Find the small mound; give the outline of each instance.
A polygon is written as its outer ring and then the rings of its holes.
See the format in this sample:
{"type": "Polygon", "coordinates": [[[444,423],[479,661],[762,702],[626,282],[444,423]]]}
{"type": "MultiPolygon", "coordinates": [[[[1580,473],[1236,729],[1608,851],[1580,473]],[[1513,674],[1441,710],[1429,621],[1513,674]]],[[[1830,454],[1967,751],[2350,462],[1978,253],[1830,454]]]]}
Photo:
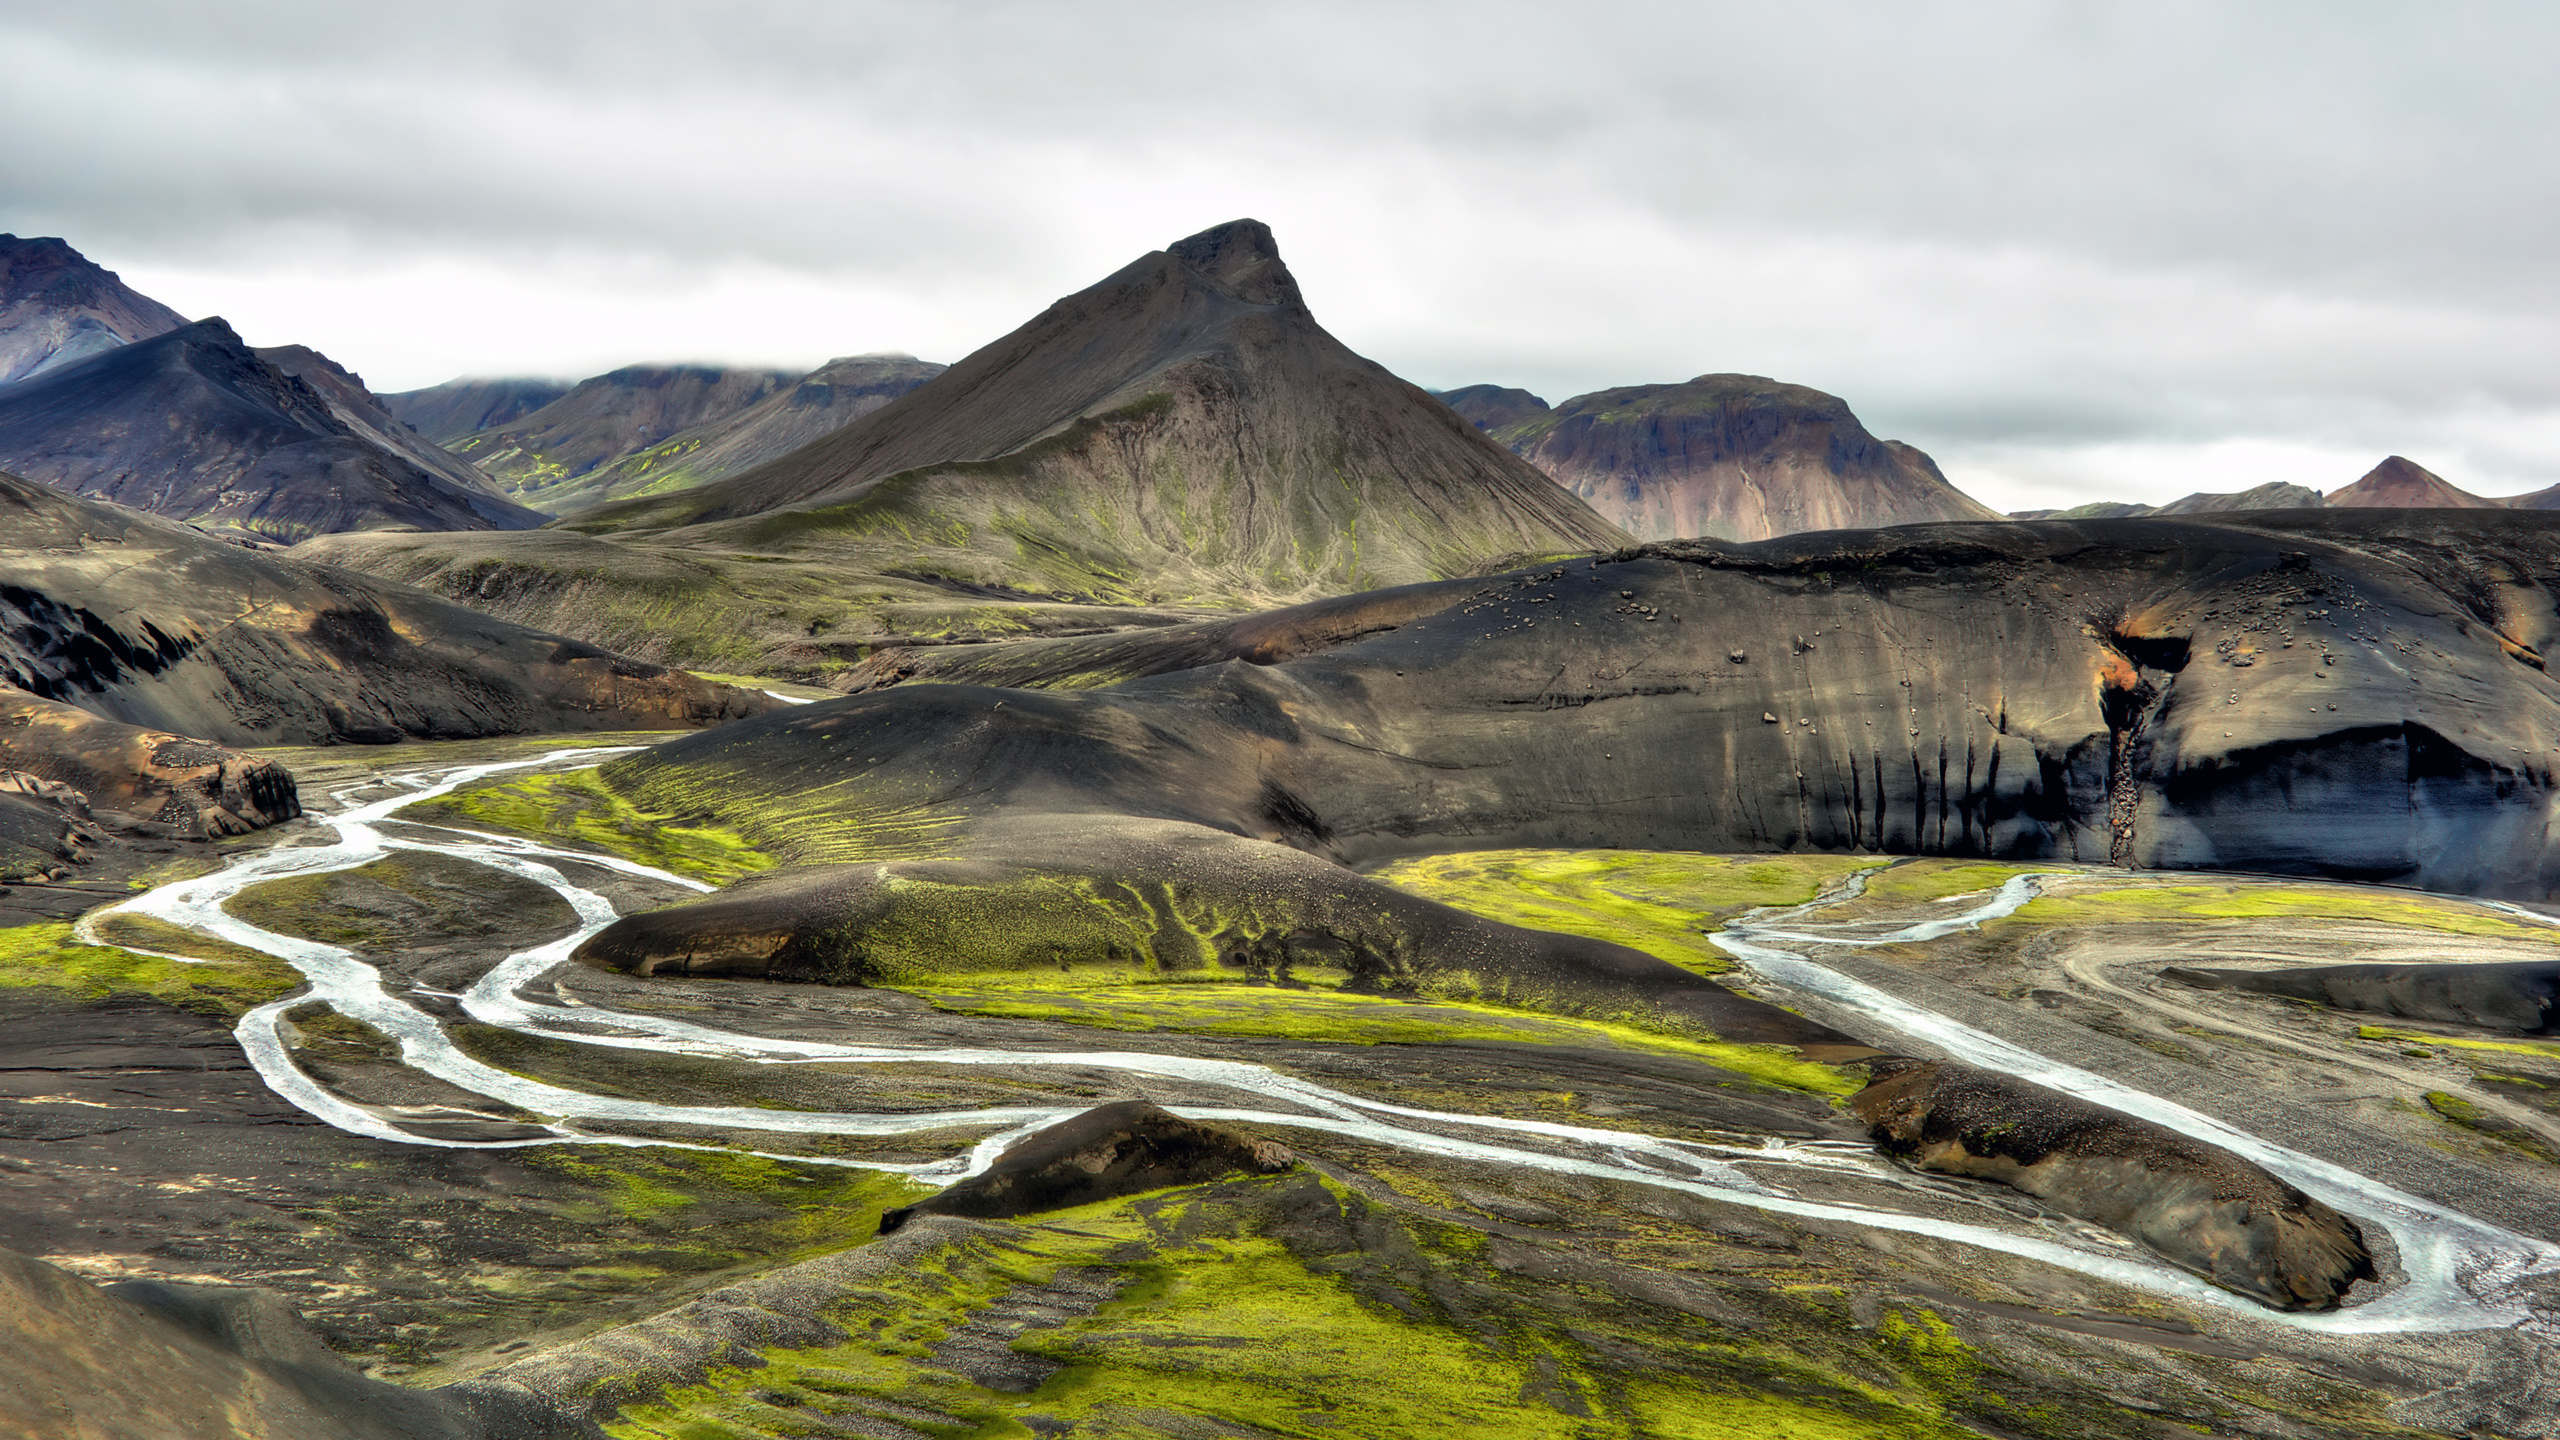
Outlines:
{"type": "Polygon", "coordinates": [[[2356,1224],[2248,1161],[2160,1126],[2016,1078],[1956,1063],[1895,1058],[1870,1063],[1876,1081],[1850,1100],[1880,1146],[1925,1170],[2001,1181],[2069,1213],[2130,1235],[2173,1262],[2282,1310],[2334,1310],[2353,1282],[2377,1276],[2363,1237],[2356,1224]]]}
{"type": "Polygon", "coordinates": [[[1290,1151],[1274,1142],[1250,1139],[1189,1122],[1145,1101],[1124,1101],[1098,1107],[1037,1132],[1006,1150],[989,1169],[914,1205],[883,1213],[879,1233],[892,1234],[920,1213],[999,1219],[1070,1207],[1141,1192],[1210,1181],[1237,1173],[1260,1174],[1282,1171],[1296,1163],[1290,1151]]]}

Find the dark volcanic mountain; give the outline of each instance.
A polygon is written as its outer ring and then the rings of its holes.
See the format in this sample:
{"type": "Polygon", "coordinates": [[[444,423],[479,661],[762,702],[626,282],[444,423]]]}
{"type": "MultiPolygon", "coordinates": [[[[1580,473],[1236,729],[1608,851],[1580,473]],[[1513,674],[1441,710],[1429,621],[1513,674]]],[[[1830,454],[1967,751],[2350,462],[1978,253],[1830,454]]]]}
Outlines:
{"type": "Polygon", "coordinates": [[[0,233],[0,384],[7,384],[106,350],[174,330],[188,323],[177,312],[128,288],[115,273],[95,265],[58,238],[25,238],[0,233]]]}
{"type": "Polygon", "coordinates": [[[572,387],[572,382],[532,378],[462,378],[424,389],[381,395],[379,400],[392,415],[431,442],[442,446],[479,431],[503,427],[565,396],[572,387]]]}
{"type": "Polygon", "coordinates": [[[2505,508],[2500,501],[2480,497],[2458,489],[2431,472],[2402,457],[2393,454],[2353,484],[2325,496],[2328,506],[2358,508],[2419,508],[2494,509],[2505,508]]]}
{"type": "Polygon", "coordinates": [[[326,392],[249,349],[223,320],[215,317],[144,341],[115,348],[0,389],[0,467],[62,490],[205,526],[289,542],[320,533],[398,525],[431,530],[526,529],[545,518],[491,493],[474,473],[401,434],[353,377],[299,346],[275,354],[322,379],[326,392]]]}
{"type": "Polygon", "coordinates": [[[670,438],[544,491],[544,504],[558,514],[572,514],[613,500],[669,493],[718,480],[795,451],[876,410],[941,373],[947,367],[902,355],[870,355],[837,359],[749,407],[683,431],[670,438]]]}
{"type": "Polygon", "coordinates": [[[573,491],[591,472],[693,428],[737,413],[773,395],[797,378],[790,372],[700,365],[648,366],[627,367],[582,381],[558,398],[506,424],[449,441],[450,450],[482,467],[502,488],[530,505],[553,511],[552,496],[573,491]]]}
{"type": "Polygon", "coordinates": [[[1756,376],[1711,373],[1681,384],[1622,387],[1576,397],[1550,410],[1526,392],[1481,385],[1447,393],[1448,402],[1598,511],[1642,539],[1697,537],[1756,540],[1811,530],[1877,527],[1933,521],[2002,518],[1952,487],[1927,455],[1905,444],[1873,438],[1838,397],[1756,376]]]}
{"type": "Polygon", "coordinates": [[[1578,504],[1558,496],[1427,395],[1350,352],[1315,323],[1266,226],[1247,219],[1195,235],[1067,299],[899,401],[799,453],[709,487],[595,512],[577,527],[595,534],[696,526],[789,510],[791,520],[694,532],[710,545],[796,530],[951,532],[965,526],[974,538],[929,561],[973,581],[1127,596],[1149,578],[1193,600],[1351,589],[1461,572],[1494,555],[1608,547],[1622,537],[1578,504]],[[1022,558],[1041,555],[1032,576],[1019,575],[1022,558]]]}
{"type": "Polygon", "coordinates": [[[689,663],[841,667],[882,643],[1115,629],[1370,587],[1473,573],[1512,557],[1617,548],[1628,537],[1438,402],[1342,346],[1314,321],[1264,225],[1239,220],[1146,256],[875,412],[786,456],[710,485],[602,507],[537,536],[335,539],[314,545],[313,557],[422,585],[523,621],[689,663]]]}

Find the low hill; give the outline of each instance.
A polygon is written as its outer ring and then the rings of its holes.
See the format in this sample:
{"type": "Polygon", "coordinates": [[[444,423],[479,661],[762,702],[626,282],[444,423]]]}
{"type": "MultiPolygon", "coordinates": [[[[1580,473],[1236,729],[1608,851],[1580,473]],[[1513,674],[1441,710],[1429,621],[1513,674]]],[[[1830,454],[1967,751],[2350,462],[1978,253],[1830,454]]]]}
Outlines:
{"type": "Polygon", "coordinates": [[[56,368],[0,390],[0,467],[56,488],[213,529],[274,540],[390,525],[442,531],[527,528],[546,518],[490,492],[475,473],[387,431],[388,419],[352,377],[308,350],[277,351],[289,364],[321,376],[330,394],[254,352],[218,316],[56,368]]]}
{"type": "Polygon", "coordinates": [[[14,382],[110,349],[174,330],[188,323],[178,312],[131,289],[114,273],[91,262],[59,238],[24,238],[0,233],[0,385],[14,382]]]}
{"type": "Polygon", "coordinates": [[[1645,540],[1695,536],[1754,541],[1804,531],[2002,517],[1952,487],[1931,459],[1914,447],[1872,436],[1839,397],[1757,376],[1710,373],[1680,384],[1626,386],[1577,396],[1550,410],[1527,392],[1474,385],[1442,398],[1603,515],[1645,540]]]}
{"type": "Polygon", "coordinates": [[[544,504],[556,514],[572,514],[613,500],[663,494],[715,481],[783,456],[850,424],[940,374],[946,367],[904,355],[869,355],[836,359],[743,410],[703,423],[544,491],[544,504]]]}
{"type": "Polygon", "coordinates": [[[379,396],[387,411],[433,444],[444,445],[480,431],[503,427],[567,395],[573,382],[533,378],[465,378],[422,389],[379,396]]]}
{"type": "Polygon", "coordinates": [[[713,484],[591,510],[536,538],[384,537],[316,542],[312,557],[393,576],[544,626],[689,662],[851,665],[879,644],[1108,630],[1366,588],[1475,573],[1511,557],[1615,549],[1628,537],[1424,392],[1350,351],[1316,324],[1264,225],[1238,220],[1141,258],[884,407],[791,454],[713,484]]]}
{"type": "Polygon", "coordinates": [[[582,381],[554,400],[505,424],[448,441],[448,449],[483,468],[503,490],[529,505],[551,512],[553,496],[574,490],[590,473],[692,428],[737,413],[773,395],[797,378],[792,372],[702,365],[644,365],[627,367],[582,381]]]}

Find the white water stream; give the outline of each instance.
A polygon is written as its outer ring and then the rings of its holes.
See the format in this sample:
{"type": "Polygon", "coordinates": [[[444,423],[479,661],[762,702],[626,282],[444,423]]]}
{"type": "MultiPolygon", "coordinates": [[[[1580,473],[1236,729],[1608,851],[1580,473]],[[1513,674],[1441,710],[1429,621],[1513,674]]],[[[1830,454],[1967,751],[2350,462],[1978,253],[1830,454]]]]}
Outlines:
{"type": "Polygon", "coordinates": [[[600,866],[699,891],[711,887],[632,862],[476,832],[437,829],[433,840],[386,835],[380,826],[400,808],[504,771],[596,760],[619,749],[558,750],[538,759],[442,767],[386,777],[332,796],[337,812],[313,818],[334,840],[281,844],[237,858],[217,873],[160,887],[83,919],[83,939],[108,914],[138,914],[288,961],[310,979],[309,993],[254,1008],[236,1029],[248,1058],[275,1091],[329,1125],[382,1140],[466,1148],[562,1143],[670,1144],[587,1129],[591,1124],[691,1125],[728,1137],[778,1134],[893,1136],[980,1125],[992,1132],[962,1152],[922,1165],[783,1157],[887,1170],[942,1184],[980,1171],[1018,1137],[1079,1112],[1084,1104],[884,1113],[667,1105],[599,1096],[506,1073],[461,1053],[434,1016],[386,987],[381,972],[349,949],[268,932],[225,913],[222,902],[263,881],[351,869],[407,848],[499,868],[553,890],[577,913],[572,934],[507,957],[456,998],[464,1012],[482,1023],[585,1044],[767,1063],[910,1064],[1116,1071],[1228,1089],[1251,1101],[1238,1107],[1168,1106],[1188,1118],[1318,1130],[1441,1157],[1634,1182],[1779,1213],[1928,1236],[2005,1252],[2185,1301],[2309,1330],[2344,1333],[2452,1331],[2518,1325],[2530,1316],[2514,1282],[2560,1268],[2560,1250],[2270,1143],[2200,1113],[2041,1056],[1818,965],[1782,944],[1863,945],[1933,940],[2012,912],[2034,895],[2036,876],[2021,877],[1963,912],[1878,934],[1802,930],[1813,914],[1856,893],[1856,885],[1806,906],[1753,913],[1715,936],[1716,942],[1766,980],[1853,1010],[1883,1029],[2237,1151],[2320,1200],[2390,1232],[2406,1278],[2388,1293],[2335,1313],[2283,1314],[2078,1231],[2003,1229],[1854,1204],[1804,1199],[1784,1188],[1786,1172],[1827,1171],[1895,1183],[1901,1174],[1862,1148],[1820,1143],[1722,1146],[1547,1122],[1416,1109],[1363,1098],[1252,1064],[1154,1053],[853,1045],[762,1037],[653,1016],[537,1001],[524,992],[617,915],[605,898],[570,881],[549,860],[600,866]],[[546,1134],[526,1139],[464,1140],[426,1135],[321,1087],[294,1064],[279,1028],[285,1012],[317,1000],[398,1040],[405,1064],[490,1100],[543,1117],[546,1134]],[[368,788],[391,793],[358,803],[368,788]]]}

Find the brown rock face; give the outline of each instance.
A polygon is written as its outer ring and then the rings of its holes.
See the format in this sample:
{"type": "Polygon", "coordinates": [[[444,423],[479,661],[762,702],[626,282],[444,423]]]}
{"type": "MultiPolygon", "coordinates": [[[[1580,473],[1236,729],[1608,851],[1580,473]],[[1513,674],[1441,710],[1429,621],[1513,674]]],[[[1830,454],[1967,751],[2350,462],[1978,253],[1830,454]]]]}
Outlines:
{"type": "Polygon", "coordinates": [[[89,803],[175,828],[185,836],[208,839],[244,833],[302,814],[296,783],[289,771],[272,760],[171,732],[122,724],[0,685],[0,768],[77,792],[82,812],[89,803]]]}
{"type": "Polygon", "coordinates": [[[1870,1063],[1876,1080],[1850,1102],[1880,1146],[1928,1170],[2004,1182],[2071,1214],[2130,1235],[2170,1260],[2274,1306],[2290,1310],[2335,1308],[2351,1284],[2377,1274],[2357,1225],[2243,1159],[2166,1129],[2012,1077],[1951,1062],[1890,1059],[1870,1063]]]}
{"type": "Polygon", "coordinates": [[[920,1213],[1000,1219],[1065,1208],[1176,1185],[1197,1184],[1235,1174],[1277,1173],[1296,1163],[1289,1150],[1273,1142],[1249,1139],[1190,1122],[1143,1100],[1101,1106],[1032,1134],[1004,1152],[988,1170],[911,1206],[884,1212],[879,1233],[892,1234],[920,1213]]]}
{"type": "Polygon", "coordinates": [[[1751,541],[1806,531],[1880,527],[1933,521],[1998,519],[1997,514],[1953,488],[1928,456],[1912,447],[1872,436],[1838,397],[1756,376],[1710,373],[1681,384],[1623,387],[1575,397],[1548,411],[1490,427],[1492,435],[1641,540],[1701,537],[1751,541]]]}
{"type": "Polygon", "coordinates": [[[2402,457],[2393,454],[2352,485],[2326,495],[2326,504],[2332,507],[2492,509],[2503,508],[2499,502],[2462,491],[2431,472],[2402,457]]]}

